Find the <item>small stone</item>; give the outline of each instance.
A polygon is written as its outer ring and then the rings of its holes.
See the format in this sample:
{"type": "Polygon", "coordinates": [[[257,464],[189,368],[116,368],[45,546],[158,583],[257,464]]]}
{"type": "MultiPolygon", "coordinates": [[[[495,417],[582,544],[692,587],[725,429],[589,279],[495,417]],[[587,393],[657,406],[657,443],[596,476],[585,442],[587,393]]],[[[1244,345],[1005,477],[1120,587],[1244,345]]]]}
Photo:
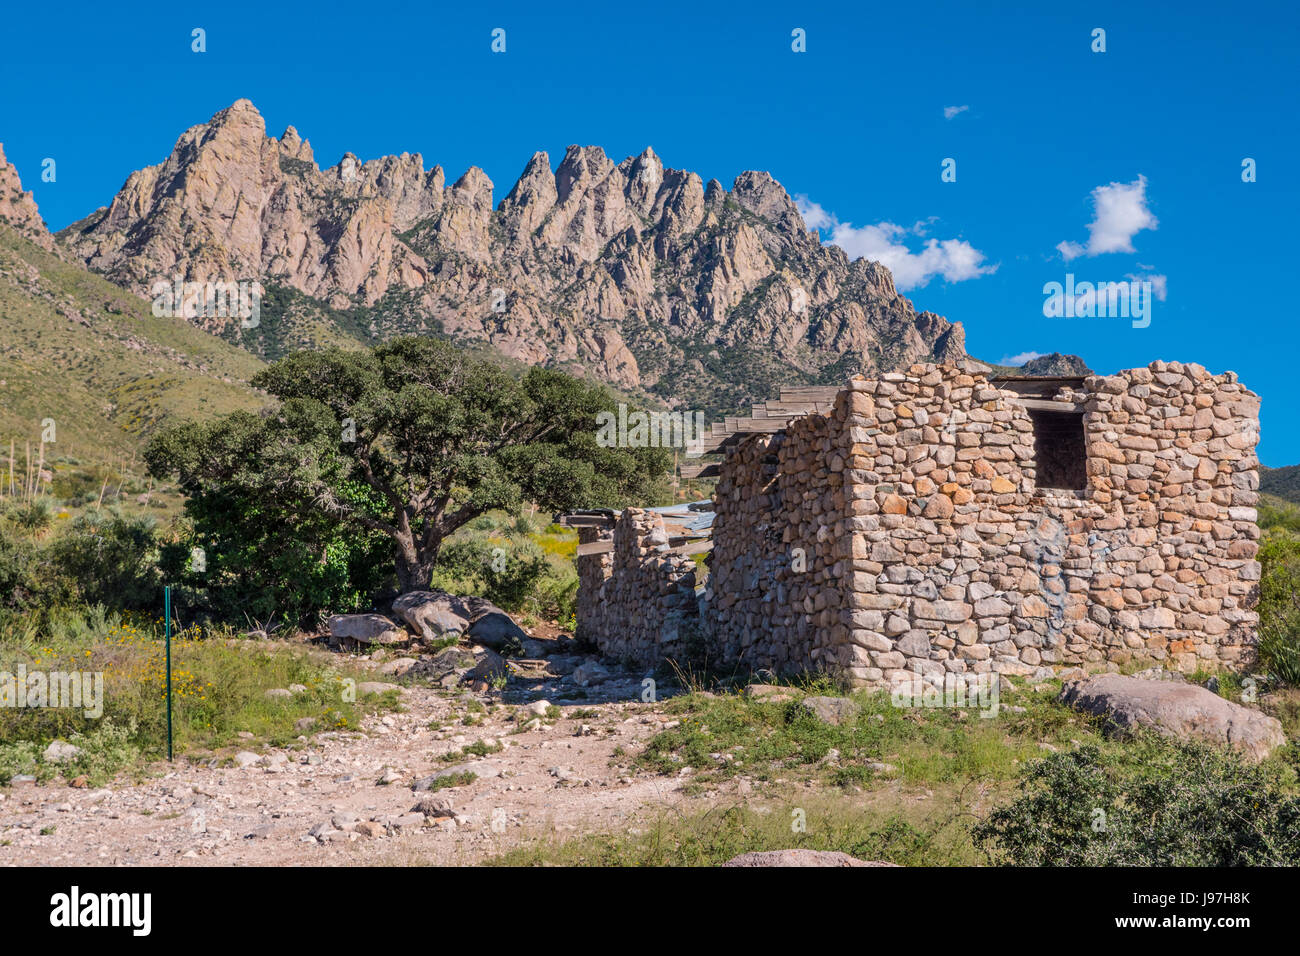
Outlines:
{"type": "Polygon", "coordinates": [[[847,698],[818,696],[805,698],[800,704],[820,720],[825,723],[837,726],[850,722],[860,713],[861,707],[853,701],[847,698]]]}
{"type": "Polygon", "coordinates": [[[361,682],[356,685],[356,691],[359,696],[374,695],[381,695],[396,690],[400,691],[400,685],[390,683],[378,682],[368,682],[361,682]]]}
{"type": "Polygon", "coordinates": [[[59,763],[73,761],[82,755],[82,749],[63,740],[53,740],[45,749],[42,756],[43,761],[47,763],[59,763]]]}
{"type": "Polygon", "coordinates": [[[411,812],[417,812],[426,817],[438,817],[455,816],[450,800],[442,797],[436,797],[431,795],[422,798],[411,808],[411,812]]]}

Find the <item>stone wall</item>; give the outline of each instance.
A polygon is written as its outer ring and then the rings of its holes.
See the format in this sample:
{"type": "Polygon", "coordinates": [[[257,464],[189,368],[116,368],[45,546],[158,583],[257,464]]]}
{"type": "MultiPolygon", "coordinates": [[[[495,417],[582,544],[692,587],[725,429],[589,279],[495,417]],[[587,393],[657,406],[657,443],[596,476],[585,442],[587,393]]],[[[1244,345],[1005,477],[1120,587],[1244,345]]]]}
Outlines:
{"type": "Polygon", "coordinates": [[[624,509],[611,532],[589,527],[579,528],[579,543],[613,539],[614,551],[578,557],[579,590],[577,616],[580,636],[593,641],[602,655],[630,663],[651,665],[680,656],[687,632],[698,624],[698,604],[695,592],[695,564],[689,557],[657,550],[669,542],[662,518],[656,512],[639,509],[624,509]]]}
{"type": "MultiPolygon", "coordinates": [[[[725,657],[780,670],[814,666],[836,671],[859,684],[884,684],[917,673],[1029,673],[1048,665],[1118,666],[1133,658],[1167,662],[1185,671],[1237,665],[1255,643],[1256,528],[1258,399],[1230,374],[1211,376],[1201,366],[1156,362],[1149,367],[1086,380],[1082,393],[1060,395],[1062,409],[1083,406],[1086,489],[1038,488],[1034,420],[1017,397],[954,367],[919,366],[874,381],[856,380],[838,398],[832,415],[801,418],[782,436],[748,436],[727,457],[719,484],[712,567],[718,647],[725,657]],[[797,572],[797,547],[807,554],[806,568],[797,572]]],[[[1047,413],[1052,426],[1070,421],[1047,413]]]]}
{"type": "Polygon", "coordinates": [[[795,420],[784,433],[747,437],[724,461],[714,496],[713,548],[710,554],[710,636],[719,659],[728,664],[787,671],[827,669],[839,662],[835,645],[845,637],[840,617],[843,599],[845,500],[842,488],[841,423],[832,416],[811,415],[795,420]]]}

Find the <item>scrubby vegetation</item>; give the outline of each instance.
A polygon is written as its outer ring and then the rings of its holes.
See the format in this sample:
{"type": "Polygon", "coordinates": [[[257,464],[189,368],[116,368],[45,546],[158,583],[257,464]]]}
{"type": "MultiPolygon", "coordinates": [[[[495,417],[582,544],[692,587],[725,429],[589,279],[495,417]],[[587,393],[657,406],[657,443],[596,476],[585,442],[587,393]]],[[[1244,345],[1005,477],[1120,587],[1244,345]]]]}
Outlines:
{"type": "Polygon", "coordinates": [[[1277,681],[1300,687],[1300,507],[1265,495],[1259,509],[1259,521],[1263,532],[1259,557],[1261,568],[1259,599],[1260,628],[1259,639],[1259,668],[1277,681]]]}
{"type": "MultiPolygon", "coordinates": [[[[542,835],[492,861],[512,865],[717,865],[744,851],[798,848],[841,851],[856,857],[908,865],[1295,865],[1300,862],[1300,788],[1297,782],[1297,747],[1291,743],[1257,766],[1231,752],[1144,734],[1126,738],[1107,737],[1100,722],[1058,702],[1058,681],[1002,692],[998,708],[895,707],[886,693],[855,693],[856,715],[837,726],[821,721],[802,704],[808,696],[837,692],[825,681],[780,689],[784,699],[723,692],[696,692],[669,700],[664,709],[671,720],[631,762],[639,768],[682,781],[686,792],[702,799],[703,809],[686,813],[652,812],[617,832],[587,834],[565,841],[542,835]]],[[[1300,729],[1296,709],[1280,699],[1269,704],[1293,738],[1300,729]]]]}
{"type": "Polygon", "coordinates": [[[575,565],[577,533],[554,524],[542,529],[536,519],[521,515],[513,518],[500,512],[481,516],[444,546],[433,574],[433,587],[453,593],[482,595],[508,611],[534,618],[553,620],[572,631],[574,623],[578,582],[575,565]]]}
{"type": "MultiPolygon", "coordinates": [[[[107,613],[100,608],[83,613],[55,611],[40,624],[17,617],[0,624],[1,672],[35,671],[102,675],[102,694],[95,706],[84,696],[81,707],[20,708],[0,706],[0,785],[18,774],[30,774],[41,780],[60,774],[69,779],[84,775],[91,786],[103,783],[119,771],[137,769],[146,761],[166,756],[166,674],[162,620],[156,615],[107,613]],[[65,762],[44,759],[45,748],[56,739],[77,747],[81,753],[65,762]]],[[[211,758],[230,746],[290,746],[301,732],[295,723],[308,717],[318,729],[355,729],[363,713],[388,708],[392,703],[381,696],[357,699],[354,687],[367,676],[346,666],[346,659],[304,648],[292,649],[234,639],[228,630],[213,631],[193,626],[179,628],[172,636],[173,735],[176,753],[192,759],[211,758]],[[290,697],[267,697],[267,689],[299,687],[290,697]]]]}
{"type": "Polygon", "coordinates": [[[1279,765],[1252,766],[1230,751],[1212,749],[1193,743],[1174,743],[1155,737],[1142,739],[1132,746],[1104,751],[1094,744],[1055,754],[1028,767],[1015,800],[993,811],[972,833],[993,861],[1034,866],[1292,866],[1300,864],[1300,796],[1294,791],[1295,776],[1279,765]]]}
{"type": "Polygon", "coordinates": [[[179,475],[184,509],[154,507],[153,484],[142,489],[124,466],[45,459],[45,444],[25,449],[22,470],[6,458],[0,486],[0,668],[103,674],[103,713],[67,708],[0,707],[0,784],[16,774],[85,776],[94,782],[163,753],[162,588],[172,586],[176,750],[194,757],[228,747],[237,731],[277,746],[296,740],[295,722],[308,718],[327,728],[355,726],[362,711],[343,694],[349,674],[325,655],[238,639],[242,631],[316,630],[326,614],[374,609],[400,590],[436,586],[486,597],[516,614],[573,626],[576,534],[537,519],[537,510],[661,495],[667,455],[661,449],[623,450],[596,446],[594,414],[611,400],[605,391],[559,373],[535,368],[518,376],[434,340],[400,340],[370,351],[296,354],[257,377],[282,403],[264,415],[245,412],[161,431],[146,450],[153,481],[164,487],[179,475]],[[59,763],[44,759],[45,747],[58,738],[78,749],[75,759],[59,763]],[[266,698],[265,690],[295,686],[294,693],[266,698]]]}

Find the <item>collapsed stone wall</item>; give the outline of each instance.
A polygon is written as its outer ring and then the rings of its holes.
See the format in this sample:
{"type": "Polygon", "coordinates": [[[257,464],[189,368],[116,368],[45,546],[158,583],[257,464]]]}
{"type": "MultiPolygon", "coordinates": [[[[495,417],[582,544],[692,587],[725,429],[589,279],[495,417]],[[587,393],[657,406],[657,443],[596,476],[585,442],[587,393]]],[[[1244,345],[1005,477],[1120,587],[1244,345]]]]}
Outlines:
{"type": "Polygon", "coordinates": [[[662,516],[644,509],[624,509],[611,532],[592,527],[579,528],[579,544],[612,539],[613,551],[581,556],[577,560],[579,578],[578,611],[579,636],[593,641],[602,655],[629,663],[651,665],[681,656],[688,633],[698,625],[695,566],[690,557],[658,550],[669,542],[662,516]]]}
{"type": "Polygon", "coordinates": [[[1087,489],[1038,488],[1034,418],[1013,393],[1001,391],[980,374],[942,366],[918,366],[873,381],[857,379],[837,399],[832,414],[797,420],[784,435],[747,437],[727,456],[719,483],[712,578],[716,639],[721,655],[776,669],[821,666],[860,684],[887,684],[920,672],[938,680],[946,673],[1029,673],[1048,665],[1118,666],[1133,658],[1168,661],[1183,671],[1237,665],[1255,644],[1257,563],[1258,399],[1229,373],[1213,377],[1200,366],[1157,362],[1146,368],[1086,379],[1082,393],[1058,395],[1063,410],[1082,404],[1087,489]],[[796,571],[797,547],[808,555],[804,571],[796,571]]]}

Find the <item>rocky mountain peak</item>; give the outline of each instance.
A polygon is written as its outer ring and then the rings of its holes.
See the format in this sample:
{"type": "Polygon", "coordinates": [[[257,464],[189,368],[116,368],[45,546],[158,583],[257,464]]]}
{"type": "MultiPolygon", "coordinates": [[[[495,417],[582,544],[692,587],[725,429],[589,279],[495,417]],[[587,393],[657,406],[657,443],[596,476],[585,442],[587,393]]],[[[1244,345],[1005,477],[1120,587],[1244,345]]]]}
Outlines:
{"type": "Polygon", "coordinates": [[[330,336],[362,334],[364,341],[414,331],[480,340],[523,362],[563,365],[629,389],[649,390],[667,402],[717,410],[767,398],[783,385],[811,383],[923,361],[964,357],[962,330],[937,315],[916,312],[882,264],[854,261],[807,230],[788,192],[768,172],[748,171],[736,177],[731,190],[689,171],[669,168],[651,147],[615,163],[599,146],[569,146],[554,171],[547,152],[535,152],[496,208],[492,180],[473,166],[448,186],[441,166],[426,172],[419,152],[364,160],[349,151],[330,169],[317,168],[307,141],[291,126],[277,139],[267,138],[263,119],[248,100],[240,100],[182,135],[164,162],[132,174],[110,206],[59,234],[66,246],[93,268],[141,292],[160,277],[259,279],[306,297],[295,317],[241,342],[263,353],[318,342],[330,307],[369,317],[361,334],[354,323],[330,336]]]}
{"type": "Polygon", "coordinates": [[[23,190],[21,179],[16,168],[7,161],[0,142],[0,219],[43,248],[53,251],[54,242],[40,214],[31,192],[23,190]]]}
{"type": "Polygon", "coordinates": [[[768,172],[756,171],[746,171],[736,177],[731,193],[732,197],[739,205],[765,220],[792,231],[806,228],[795,204],[783,187],[768,172]]]}

